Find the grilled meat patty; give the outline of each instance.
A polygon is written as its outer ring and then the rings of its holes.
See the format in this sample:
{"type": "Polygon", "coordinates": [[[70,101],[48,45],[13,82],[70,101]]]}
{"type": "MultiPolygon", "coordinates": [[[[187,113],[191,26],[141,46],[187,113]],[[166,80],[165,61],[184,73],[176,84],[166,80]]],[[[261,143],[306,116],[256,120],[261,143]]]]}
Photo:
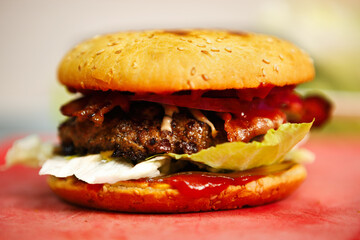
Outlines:
{"type": "Polygon", "coordinates": [[[127,114],[117,107],[105,115],[104,121],[100,126],[96,126],[91,120],[80,121],[75,118],[70,118],[60,125],[59,130],[59,134],[61,142],[61,150],[64,155],[94,153],[98,153],[101,151],[114,150],[113,157],[122,157],[137,162],[155,154],[170,152],[177,153],[186,153],[191,154],[219,143],[227,141],[225,132],[223,129],[223,121],[218,118],[211,119],[219,131],[217,138],[212,138],[210,128],[207,124],[197,120],[185,109],[180,109],[180,113],[174,113],[171,124],[172,132],[168,131],[161,131],[161,125],[164,111],[161,105],[155,103],[143,102],[135,102],[131,104],[130,110],[127,114]]]}

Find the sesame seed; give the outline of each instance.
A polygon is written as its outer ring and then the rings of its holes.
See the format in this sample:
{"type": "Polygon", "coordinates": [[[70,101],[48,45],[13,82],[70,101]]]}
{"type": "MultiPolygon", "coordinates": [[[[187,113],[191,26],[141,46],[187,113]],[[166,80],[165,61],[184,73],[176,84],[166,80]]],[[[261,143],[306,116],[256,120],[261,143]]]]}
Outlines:
{"type": "Polygon", "coordinates": [[[193,41],[189,39],[190,40],[186,40],[190,43],[194,42],[193,41]]]}
{"type": "Polygon", "coordinates": [[[266,75],[265,69],[263,68],[261,68],[262,72],[262,76],[265,77],[266,75]]]}
{"type": "Polygon", "coordinates": [[[229,52],[230,54],[232,51],[233,50],[229,47],[225,47],[225,51],[229,52]]]}
{"type": "Polygon", "coordinates": [[[224,39],[220,38],[217,38],[216,41],[218,42],[220,42],[224,39]]]}
{"type": "Polygon", "coordinates": [[[191,76],[194,76],[196,73],[196,69],[197,68],[193,67],[190,72],[191,76]]]}
{"type": "Polygon", "coordinates": [[[154,34],[152,34],[147,37],[150,39],[154,37],[154,34]]]}
{"type": "Polygon", "coordinates": [[[210,78],[205,74],[200,75],[202,76],[203,80],[208,81],[210,78]]]}
{"type": "Polygon", "coordinates": [[[182,51],[185,49],[182,47],[177,47],[177,50],[182,51]]]}
{"type": "Polygon", "coordinates": [[[206,47],[206,45],[202,44],[197,44],[198,47],[206,47]]]}
{"type": "Polygon", "coordinates": [[[137,68],[138,64],[135,62],[133,62],[132,66],[135,70],[137,68]]]}
{"type": "Polygon", "coordinates": [[[84,81],[83,83],[82,80],[80,84],[82,88],[85,88],[84,81]]]}
{"type": "Polygon", "coordinates": [[[111,46],[112,46],[116,45],[120,43],[120,41],[116,41],[114,42],[110,42],[106,45],[111,46]]]}
{"type": "Polygon", "coordinates": [[[209,52],[205,50],[201,50],[201,52],[205,54],[209,54],[209,52]]]}
{"type": "Polygon", "coordinates": [[[279,66],[276,64],[274,64],[274,68],[273,66],[274,71],[279,72],[279,66]]]}
{"type": "Polygon", "coordinates": [[[206,39],[206,43],[211,44],[212,43],[210,39],[206,39]]]}
{"type": "Polygon", "coordinates": [[[105,51],[106,50],[102,49],[97,52],[96,51],[96,55],[99,55],[105,51]]]}
{"type": "Polygon", "coordinates": [[[78,71],[81,71],[81,65],[78,65],[78,71]]]}
{"type": "Polygon", "coordinates": [[[279,57],[282,61],[284,58],[285,57],[281,54],[280,53],[279,57]]]}
{"type": "Polygon", "coordinates": [[[271,63],[270,62],[270,60],[266,59],[262,59],[263,62],[267,64],[271,63]]]}
{"type": "Polygon", "coordinates": [[[182,37],[180,37],[180,40],[185,41],[187,41],[182,37]]]}
{"type": "Polygon", "coordinates": [[[123,51],[121,50],[117,50],[113,53],[118,54],[119,54],[123,51]]]}
{"type": "Polygon", "coordinates": [[[220,52],[220,50],[215,48],[211,48],[211,51],[216,52],[220,52]]]}

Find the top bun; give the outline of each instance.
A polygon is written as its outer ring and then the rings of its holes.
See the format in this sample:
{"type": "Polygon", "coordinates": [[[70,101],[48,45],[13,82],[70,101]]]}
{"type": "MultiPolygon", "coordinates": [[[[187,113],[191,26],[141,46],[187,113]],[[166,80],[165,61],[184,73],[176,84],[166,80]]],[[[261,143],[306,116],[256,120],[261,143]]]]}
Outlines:
{"type": "Polygon", "coordinates": [[[277,86],[292,85],[311,80],[314,76],[314,69],[311,58],[300,49],[290,43],[271,36],[249,33],[214,30],[178,30],[174,31],[157,30],[153,31],[124,32],[99,36],[79,44],[66,55],[60,64],[58,74],[60,82],[70,88],[77,90],[109,90],[139,92],[168,93],[184,90],[217,90],[232,89],[255,88],[263,84],[271,84],[277,86]]]}

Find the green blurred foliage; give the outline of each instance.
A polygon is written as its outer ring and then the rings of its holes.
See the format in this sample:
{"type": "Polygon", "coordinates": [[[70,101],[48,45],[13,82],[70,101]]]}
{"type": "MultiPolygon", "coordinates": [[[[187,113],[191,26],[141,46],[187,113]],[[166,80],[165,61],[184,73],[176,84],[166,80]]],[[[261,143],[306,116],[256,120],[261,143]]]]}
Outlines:
{"type": "Polygon", "coordinates": [[[300,1],[294,0],[278,0],[276,1],[268,1],[259,6],[263,17],[258,20],[259,31],[275,35],[293,42],[311,55],[314,60],[316,71],[316,76],[315,81],[305,84],[301,87],[346,91],[360,91],[360,0],[304,0],[300,1]]]}
{"type": "Polygon", "coordinates": [[[359,53],[336,59],[329,59],[325,61],[315,61],[316,76],[314,81],[303,84],[299,87],[306,88],[311,88],[332,90],[347,91],[360,91],[360,51],[359,53]]]}
{"type": "Polygon", "coordinates": [[[347,117],[349,118],[343,117],[333,117],[322,127],[318,129],[312,129],[312,133],[315,134],[321,135],[322,134],[332,134],[336,135],[337,134],[358,135],[360,134],[360,120],[359,118],[355,118],[347,117]]]}

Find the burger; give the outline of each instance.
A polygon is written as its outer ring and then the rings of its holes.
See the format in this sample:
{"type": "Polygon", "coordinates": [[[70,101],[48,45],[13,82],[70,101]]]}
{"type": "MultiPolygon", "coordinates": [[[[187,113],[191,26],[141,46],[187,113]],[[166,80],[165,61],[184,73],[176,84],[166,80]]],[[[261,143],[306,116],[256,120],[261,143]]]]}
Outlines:
{"type": "MultiPolygon", "coordinates": [[[[249,33],[214,30],[156,30],[154,31],[124,32],[98,36],[79,44],[66,54],[59,66],[58,75],[59,81],[71,92],[77,94],[75,99],[61,106],[61,113],[68,117],[59,127],[59,145],[44,153],[44,146],[32,139],[27,139],[25,144],[39,146],[28,162],[41,165],[40,175],[49,175],[48,182],[51,189],[61,198],[71,203],[92,208],[128,212],[191,212],[230,209],[260,205],[283,199],[294,191],[306,178],[306,170],[301,163],[314,157],[311,153],[299,147],[299,143],[307,136],[312,125],[316,127],[321,125],[328,119],[331,107],[328,101],[318,96],[303,97],[294,91],[296,85],[314,79],[314,69],[312,60],[305,52],[288,42],[271,36],[249,33]]],[[[15,153],[24,148],[24,142],[19,142],[10,150],[7,158],[9,162],[19,162],[15,153]]]]}

